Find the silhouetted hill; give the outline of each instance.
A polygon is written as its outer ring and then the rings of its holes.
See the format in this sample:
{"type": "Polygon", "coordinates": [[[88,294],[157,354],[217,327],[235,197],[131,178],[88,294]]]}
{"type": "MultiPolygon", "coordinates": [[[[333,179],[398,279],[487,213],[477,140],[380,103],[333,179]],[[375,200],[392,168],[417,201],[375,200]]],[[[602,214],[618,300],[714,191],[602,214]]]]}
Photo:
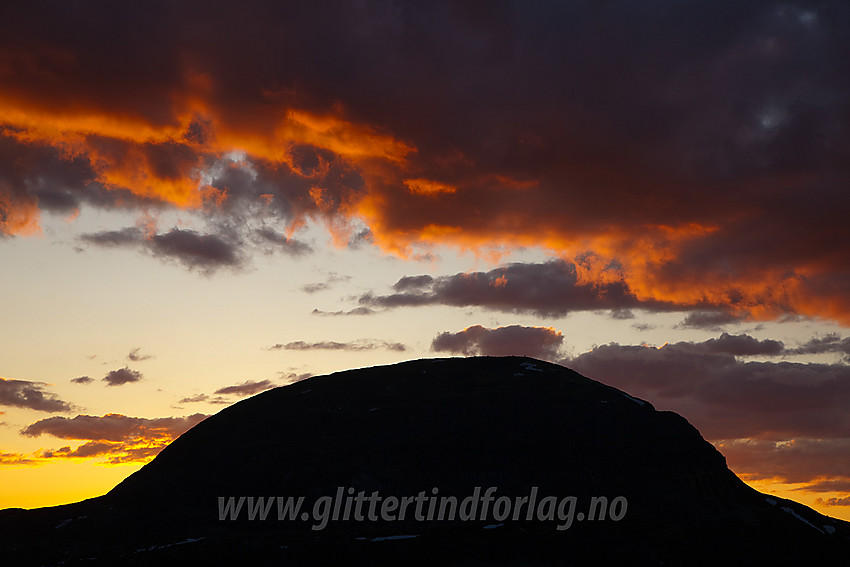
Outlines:
{"type": "Polygon", "coordinates": [[[186,432],[155,459],[104,496],[76,504],[28,511],[0,511],[0,554],[4,565],[609,565],[735,565],[845,560],[850,552],[849,525],[789,501],[767,497],[746,486],[726,466],[724,457],[677,413],[656,411],[652,405],[559,366],[524,357],[420,360],[321,376],[263,393],[229,407],[186,432]],[[304,497],[304,502],[295,519],[279,518],[276,497],[304,497]],[[479,497],[474,520],[466,518],[477,486],[481,497],[492,487],[487,516],[480,518],[484,500],[479,497]],[[403,519],[399,518],[404,496],[409,498],[403,519]],[[363,492],[359,511],[354,497],[363,492]],[[261,496],[270,508],[257,507],[261,496]]]}

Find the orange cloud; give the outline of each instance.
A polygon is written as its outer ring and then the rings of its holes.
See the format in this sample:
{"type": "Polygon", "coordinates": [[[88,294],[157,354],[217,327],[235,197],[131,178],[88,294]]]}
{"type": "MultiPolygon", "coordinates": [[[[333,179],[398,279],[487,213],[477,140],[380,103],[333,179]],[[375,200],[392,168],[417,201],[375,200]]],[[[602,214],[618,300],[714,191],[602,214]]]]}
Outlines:
{"type": "MultiPolygon", "coordinates": [[[[345,161],[363,178],[363,191],[342,197],[321,184],[312,184],[300,199],[324,218],[341,247],[350,239],[349,221],[359,218],[371,228],[374,244],[387,252],[407,257],[433,246],[450,245],[496,260],[512,247],[539,246],[567,259],[575,259],[590,249],[599,260],[593,264],[581,263],[580,281],[604,284],[613,278],[625,281],[637,298],[671,303],[724,305],[731,311],[766,320],[788,312],[850,321],[850,304],[842,288],[813,290],[812,281],[827,281],[835,269],[831,263],[743,266],[737,258],[729,270],[706,270],[687,259],[688,250],[724,238],[725,226],[712,220],[669,223],[607,221],[576,216],[591,203],[586,195],[578,196],[577,208],[545,204],[546,186],[536,181],[522,181],[497,173],[485,172],[450,183],[406,175],[414,166],[415,147],[366,124],[350,121],[333,112],[319,114],[290,108],[278,110],[277,125],[254,132],[231,127],[214,113],[202,117],[192,107],[172,111],[181,118],[173,125],[157,125],[137,118],[93,113],[69,114],[12,105],[0,110],[0,122],[18,143],[53,146],[68,158],[84,158],[104,188],[128,190],[132,195],[184,208],[201,209],[207,202],[220,208],[230,195],[227,187],[211,187],[205,175],[211,164],[229,152],[244,152],[246,164],[259,160],[297,176],[312,178],[320,170],[300,168],[292,148],[303,143],[345,161]],[[198,124],[204,124],[203,134],[191,135],[198,124]]],[[[0,230],[11,235],[38,232],[38,201],[29,195],[0,190],[0,230]]],[[[270,205],[273,195],[264,192],[256,198],[270,205]]],[[[288,219],[293,226],[304,221],[300,218],[288,219]]],[[[640,215],[640,204],[632,210],[640,215]]]]}
{"type": "MultiPolygon", "coordinates": [[[[201,208],[206,201],[221,205],[228,192],[208,186],[204,181],[206,167],[230,153],[241,152],[248,161],[264,160],[302,175],[292,155],[292,146],[306,144],[353,162],[375,159],[397,162],[416,149],[368,125],[355,123],[331,113],[321,115],[302,110],[282,108],[272,114],[281,114],[274,128],[262,128],[251,131],[242,126],[235,127],[216,113],[200,114],[197,108],[175,108],[172,113],[180,117],[173,124],[157,125],[134,116],[122,116],[89,111],[75,112],[35,108],[7,100],[0,104],[0,127],[5,127],[5,134],[22,144],[48,146],[57,149],[66,159],[83,158],[95,173],[95,179],[107,189],[124,189],[137,196],[184,208],[201,208]]],[[[12,200],[10,191],[1,191],[0,196],[0,229],[9,234],[26,234],[37,230],[38,211],[35,199],[24,195],[12,200]]],[[[316,186],[311,192],[312,199],[322,211],[325,202],[320,196],[324,189],[316,186]]]]}
{"type": "Polygon", "coordinates": [[[327,149],[339,155],[354,159],[374,157],[398,162],[414,149],[389,135],[382,134],[367,125],[349,122],[332,115],[322,116],[299,110],[289,110],[285,120],[279,128],[277,140],[310,144],[320,148],[327,149]]]}
{"type": "Polygon", "coordinates": [[[59,458],[100,458],[110,465],[131,462],[147,462],[181,434],[208,416],[199,414],[178,418],[173,417],[151,419],[130,417],[119,414],[107,414],[101,417],[82,415],[71,418],[47,418],[34,423],[20,431],[23,435],[32,437],[47,434],[60,438],[84,441],[73,450],[70,445],[53,450],[43,450],[32,455],[10,458],[10,464],[36,464],[59,458]]]}
{"type": "Polygon", "coordinates": [[[24,455],[26,454],[4,452],[0,451],[0,465],[32,465],[40,463],[37,457],[24,455]]]}
{"type": "Polygon", "coordinates": [[[11,189],[2,187],[2,181],[0,181],[0,234],[11,234],[28,235],[40,233],[40,227],[38,221],[39,212],[36,200],[28,195],[15,195],[11,189]]]}
{"type": "Polygon", "coordinates": [[[431,195],[441,193],[454,193],[457,191],[456,187],[435,181],[424,179],[407,179],[403,182],[413,194],[431,195]]]}

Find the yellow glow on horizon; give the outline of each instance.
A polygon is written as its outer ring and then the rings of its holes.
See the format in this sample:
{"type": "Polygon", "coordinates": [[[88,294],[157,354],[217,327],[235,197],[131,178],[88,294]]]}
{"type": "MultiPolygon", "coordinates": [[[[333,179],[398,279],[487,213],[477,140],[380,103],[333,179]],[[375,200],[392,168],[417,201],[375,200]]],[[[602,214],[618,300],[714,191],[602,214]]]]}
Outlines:
{"type": "Polygon", "coordinates": [[[93,460],[56,460],[44,466],[0,466],[0,509],[13,507],[32,508],[65,504],[76,502],[105,494],[128,476],[142,467],[142,463],[130,463],[121,465],[105,466],[93,460]]]}
{"type": "Polygon", "coordinates": [[[805,505],[824,515],[844,520],[850,522],[850,506],[828,506],[822,503],[829,498],[837,498],[846,497],[847,493],[835,492],[816,492],[805,489],[811,483],[798,483],[794,484],[781,482],[777,479],[747,479],[745,475],[739,475],[749,486],[763,493],[794,501],[805,505]]]}

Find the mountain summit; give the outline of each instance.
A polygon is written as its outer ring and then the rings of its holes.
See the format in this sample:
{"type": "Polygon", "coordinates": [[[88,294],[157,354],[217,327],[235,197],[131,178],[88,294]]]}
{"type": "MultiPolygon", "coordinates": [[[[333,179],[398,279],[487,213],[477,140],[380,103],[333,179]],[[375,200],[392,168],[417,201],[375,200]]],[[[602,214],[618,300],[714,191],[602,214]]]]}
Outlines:
{"type": "Polygon", "coordinates": [[[843,559],[850,553],[850,524],[820,514],[797,503],[767,496],[748,487],[727,468],[724,457],[680,416],[557,365],[517,356],[419,360],[316,377],[247,398],[200,423],[163,450],[158,457],[102,497],[70,505],[26,511],[0,510],[0,553],[6,565],[185,565],[581,565],[585,564],[672,565],[760,564],[843,559]]]}

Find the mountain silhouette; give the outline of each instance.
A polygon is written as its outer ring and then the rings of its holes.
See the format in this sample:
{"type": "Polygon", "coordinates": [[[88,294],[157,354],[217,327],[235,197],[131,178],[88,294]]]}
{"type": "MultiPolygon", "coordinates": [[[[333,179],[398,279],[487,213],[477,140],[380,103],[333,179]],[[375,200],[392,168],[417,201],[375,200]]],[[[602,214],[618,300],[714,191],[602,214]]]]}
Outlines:
{"type": "Polygon", "coordinates": [[[682,417],[557,365],[523,357],[481,357],[419,360],[320,376],[264,392],[233,405],[193,427],[106,495],[70,505],[30,510],[0,510],[0,554],[4,565],[732,565],[811,563],[845,560],[850,552],[850,525],[790,501],[762,494],[747,486],[727,468],[724,457],[682,417]],[[289,497],[304,499],[296,515],[283,507],[289,497]]]}

